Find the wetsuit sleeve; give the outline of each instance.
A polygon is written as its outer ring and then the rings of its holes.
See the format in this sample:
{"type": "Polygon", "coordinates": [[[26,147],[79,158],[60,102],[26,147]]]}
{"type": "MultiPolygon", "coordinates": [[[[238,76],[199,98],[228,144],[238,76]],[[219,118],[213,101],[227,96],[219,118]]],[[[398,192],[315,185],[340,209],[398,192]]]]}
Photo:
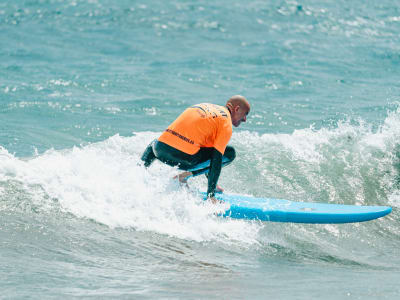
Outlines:
{"type": "Polygon", "coordinates": [[[210,197],[214,197],[215,193],[216,186],[221,172],[222,164],[222,155],[217,149],[213,148],[213,152],[211,157],[210,166],[210,170],[208,174],[208,185],[207,196],[210,197]]]}

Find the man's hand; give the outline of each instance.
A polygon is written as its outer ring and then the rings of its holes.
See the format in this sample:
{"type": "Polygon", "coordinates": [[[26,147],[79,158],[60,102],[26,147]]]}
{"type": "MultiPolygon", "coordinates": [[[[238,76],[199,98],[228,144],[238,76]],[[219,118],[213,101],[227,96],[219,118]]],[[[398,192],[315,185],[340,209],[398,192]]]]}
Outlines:
{"type": "Polygon", "coordinates": [[[172,178],[174,179],[178,179],[181,184],[187,184],[187,180],[192,176],[193,176],[193,173],[189,171],[186,171],[178,175],[176,175],[172,178]]]}
{"type": "Polygon", "coordinates": [[[211,201],[212,204],[218,204],[225,203],[221,200],[219,200],[214,197],[209,197],[208,200],[211,201]]]}
{"type": "Polygon", "coordinates": [[[217,184],[215,192],[216,191],[218,193],[223,193],[224,189],[218,185],[217,184]]]}

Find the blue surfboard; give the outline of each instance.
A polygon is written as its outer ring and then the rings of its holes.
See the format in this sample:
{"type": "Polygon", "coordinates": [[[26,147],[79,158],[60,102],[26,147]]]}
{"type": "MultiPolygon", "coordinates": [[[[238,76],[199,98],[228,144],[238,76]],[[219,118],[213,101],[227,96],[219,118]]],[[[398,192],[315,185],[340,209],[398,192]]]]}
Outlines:
{"type": "MultiPolygon", "coordinates": [[[[285,222],[301,223],[324,224],[333,224],[344,223],[363,222],[383,217],[391,212],[393,208],[386,206],[366,206],[350,205],[332,204],[288,201],[290,200],[263,198],[258,198],[242,195],[221,193],[216,195],[216,199],[229,203],[230,207],[222,216],[238,219],[258,220],[262,221],[285,222]]],[[[206,193],[202,193],[202,197],[206,197],[206,193]]]]}

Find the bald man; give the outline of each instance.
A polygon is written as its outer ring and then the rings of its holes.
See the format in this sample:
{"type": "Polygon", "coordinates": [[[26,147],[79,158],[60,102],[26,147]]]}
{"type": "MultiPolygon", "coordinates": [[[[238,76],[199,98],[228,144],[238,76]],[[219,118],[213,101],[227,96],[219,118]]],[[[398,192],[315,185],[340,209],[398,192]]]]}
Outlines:
{"type": "Polygon", "coordinates": [[[153,141],[146,149],[141,157],[145,167],[149,167],[156,158],[165,163],[171,166],[178,166],[178,168],[186,171],[175,177],[177,177],[181,183],[186,183],[189,177],[204,174],[208,177],[208,182],[207,197],[216,204],[215,193],[218,189],[217,184],[221,172],[221,168],[229,164],[234,160],[236,155],[233,147],[227,145],[232,135],[232,125],[238,127],[242,122],[246,122],[247,116],[250,110],[250,106],[247,100],[243,96],[235,95],[228,100],[225,106],[226,107],[208,103],[203,103],[191,106],[182,113],[162,134],[158,139],[153,141]]]}

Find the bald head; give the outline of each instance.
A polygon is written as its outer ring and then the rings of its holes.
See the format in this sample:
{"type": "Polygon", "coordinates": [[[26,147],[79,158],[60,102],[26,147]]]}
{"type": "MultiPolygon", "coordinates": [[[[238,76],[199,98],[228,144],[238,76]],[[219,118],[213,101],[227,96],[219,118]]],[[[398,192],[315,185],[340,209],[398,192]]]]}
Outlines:
{"type": "Polygon", "coordinates": [[[239,106],[244,109],[248,109],[246,110],[250,111],[250,105],[246,99],[246,98],[240,95],[234,95],[227,101],[226,105],[227,107],[229,106],[233,107],[235,106],[239,106]]]}
{"type": "Polygon", "coordinates": [[[234,96],[233,96],[227,101],[226,106],[230,112],[231,114],[232,123],[235,127],[239,126],[241,122],[246,122],[247,116],[250,110],[250,105],[246,99],[246,98],[240,95],[236,95],[234,96]]]}

